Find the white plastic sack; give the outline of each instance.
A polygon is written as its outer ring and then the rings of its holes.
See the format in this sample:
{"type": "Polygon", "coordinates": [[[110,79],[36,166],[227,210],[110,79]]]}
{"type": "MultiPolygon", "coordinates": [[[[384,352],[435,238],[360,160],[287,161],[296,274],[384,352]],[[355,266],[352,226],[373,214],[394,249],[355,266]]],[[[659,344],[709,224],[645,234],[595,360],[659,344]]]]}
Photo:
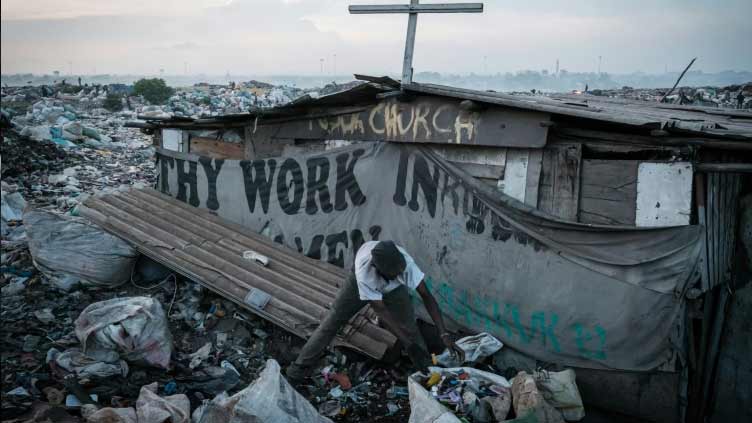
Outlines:
{"type": "Polygon", "coordinates": [[[6,236],[11,232],[11,228],[8,224],[8,222],[13,221],[22,220],[23,216],[23,211],[26,206],[26,203],[23,197],[19,192],[7,193],[2,190],[0,197],[0,207],[1,233],[3,238],[6,239],[6,236]]]}
{"type": "Polygon", "coordinates": [[[256,380],[246,388],[229,398],[226,394],[220,394],[209,403],[197,409],[193,415],[193,423],[331,423],[331,420],[320,415],[316,409],[300,394],[294,389],[280,373],[280,365],[273,359],[268,359],[264,369],[256,380]]]}
{"type": "Polygon", "coordinates": [[[437,358],[438,363],[446,367],[452,367],[461,365],[467,363],[474,363],[499,351],[503,346],[502,342],[490,334],[484,332],[475,335],[462,338],[456,342],[456,345],[464,351],[465,355],[465,361],[461,364],[455,355],[448,350],[446,350],[441,354],[437,358]]]}
{"type": "Polygon", "coordinates": [[[576,384],[576,376],[574,370],[570,369],[559,372],[551,372],[543,370],[534,372],[534,378],[537,386],[545,399],[553,406],[561,412],[565,420],[570,421],[578,421],[585,417],[585,412],[581,396],[576,384]]]}
{"type": "Polygon", "coordinates": [[[461,423],[461,421],[447,408],[432,397],[431,393],[427,390],[414,378],[418,374],[413,374],[408,380],[408,388],[411,413],[408,422],[411,423],[461,423]]]}
{"type": "Polygon", "coordinates": [[[148,364],[168,369],[173,348],[172,339],[164,309],[157,299],[146,297],[131,297],[129,298],[117,298],[91,304],[85,308],[75,322],[75,332],[86,353],[90,350],[111,350],[116,351],[127,360],[144,361],[148,364]]]}
{"type": "MultiPolygon", "coordinates": [[[[408,423],[462,423],[455,415],[455,414],[435,399],[428,390],[424,388],[417,378],[420,373],[415,373],[408,378],[408,388],[411,412],[408,423]]],[[[433,367],[429,367],[429,372],[442,374],[447,373],[458,373],[462,371],[469,374],[470,378],[478,381],[491,383],[511,389],[511,385],[507,379],[499,375],[468,367],[447,368],[433,367]]]]}
{"type": "Polygon", "coordinates": [[[30,251],[35,265],[43,273],[60,289],[67,290],[78,283],[109,287],[118,286],[128,281],[138,256],[137,251],[126,242],[88,223],[84,220],[43,211],[30,211],[24,214],[23,221],[26,228],[30,251]]]}
{"type": "Polygon", "coordinates": [[[564,423],[563,415],[545,399],[538,388],[533,376],[521,370],[512,381],[512,402],[515,413],[518,417],[533,417],[539,423],[564,423]]]}

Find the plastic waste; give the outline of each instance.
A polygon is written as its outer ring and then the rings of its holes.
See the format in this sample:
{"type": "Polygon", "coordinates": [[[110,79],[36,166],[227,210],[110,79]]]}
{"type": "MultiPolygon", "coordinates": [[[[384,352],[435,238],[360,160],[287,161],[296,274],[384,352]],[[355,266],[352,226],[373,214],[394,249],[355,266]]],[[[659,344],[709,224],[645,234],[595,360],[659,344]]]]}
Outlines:
{"type": "Polygon", "coordinates": [[[529,414],[534,414],[538,421],[542,423],[564,423],[563,415],[551,405],[546,400],[540,392],[536,384],[533,376],[521,370],[514,378],[512,384],[512,402],[515,413],[518,417],[523,417],[529,414]]]}
{"type": "Polygon", "coordinates": [[[565,420],[570,421],[578,421],[584,418],[585,412],[581,396],[576,383],[576,376],[574,370],[569,369],[559,372],[551,372],[544,370],[537,371],[533,373],[536,385],[547,401],[561,412],[565,420]]]}
{"type": "Polygon", "coordinates": [[[7,193],[3,190],[1,193],[0,206],[1,232],[4,239],[11,232],[11,228],[8,224],[9,222],[22,220],[24,208],[26,207],[26,203],[23,197],[19,192],[7,193]]]}
{"type": "Polygon", "coordinates": [[[61,353],[58,349],[52,348],[47,352],[47,363],[54,361],[58,366],[83,378],[103,378],[120,375],[125,377],[128,374],[129,368],[126,362],[120,358],[117,352],[111,351],[91,351],[87,354],[83,353],[79,348],[71,348],[61,353]]]}
{"type": "MultiPolygon", "coordinates": [[[[410,400],[411,413],[409,419],[409,423],[458,423],[462,421],[451,411],[439,402],[421,383],[418,379],[419,373],[415,373],[408,378],[408,387],[410,400]]],[[[512,386],[504,377],[491,373],[468,367],[454,368],[429,367],[429,372],[444,375],[450,373],[467,373],[470,379],[474,379],[478,382],[485,382],[500,386],[504,388],[508,388],[512,386]]],[[[488,409],[486,405],[478,405],[482,408],[477,412],[487,414],[488,409]]]]}
{"type": "Polygon", "coordinates": [[[95,406],[89,405],[83,405],[81,411],[86,423],[138,423],[136,412],[134,408],[112,408],[108,407],[97,410],[95,406]]]}
{"type": "Polygon", "coordinates": [[[21,129],[20,135],[28,137],[36,141],[47,141],[52,140],[53,136],[52,135],[50,126],[46,125],[40,125],[36,126],[28,126],[21,129]]]}
{"type": "Polygon", "coordinates": [[[190,423],[190,402],[187,396],[183,394],[178,394],[165,397],[161,397],[157,395],[158,384],[156,382],[142,387],[136,403],[136,409],[137,419],[139,423],[163,422],[180,423],[190,423]]]}
{"type": "Polygon", "coordinates": [[[7,193],[3,191],[1,200],[1,213],[3,221],[22,220],[24,208],[26,207],[26,202],[20,192],[7,193]]]}
{"type": "Polygon", "coordinates": [[[189,369],[194,369],[200,366],[202,362],[208,358],[211,353],[212,349],[212,343],[208,342],[196,351],[188,356],[192,359],[189,364],[189,369]]]}
{"type": "Polygon", "coordinates": [[[115,350],[128,361],[142,361],[150,365],[168,369],[173,348],[171,335],[163,307],[157,300],[147,297],[125,297],[89,304],[75,321],[75,333],[88,355],[90,350],[115,350]]]}
{"type": "Polygon", "coordinates": [[[83,140],[84,137],[83,132],[83,128],[81,124],[77,122],[70,122],[62,126],[62,138],[71,141],[76,141],[83,140]]]}
{"type": "Polygon", "coordinates": [[[229,368],[213,366],[209,366],[198,372],[194,372],[190,377],[181,379],[181,383],[188,389],[194,391],[199,391],[205,394],[212,395],[216,395],[224,391],[228,391],[236,386],[240,383],[240,377],[237,372],[229,368]]]}
{"type": "Polygon", "coordinates": [[[82,131],[81,131],[83,136],[94,139],[98,141],[102,140],[101,139],[101,136],[99,132],[96,128],[86,126],[82,126],[82,131]]]}
{"type": "Polygon", "coordinates": [[[81,410],[86,423],[190,423],[190,402],[187,396],[183,394],[179,394],[163,397],[157,395],[158,383],[154,382],[141,388],[135,409],[131,407],[127,408],[103,408],[98,410],[89,405],[84,405],[81,410]]]}
{"type": "Polygon", "coordinates": [[[88,223],[84,220],[43,211],[30,211],[24,214],[23,222],[27,232],[29,247],[35,266],[48,277],[53,284],[60,289],[68,290],[77,283],[107,287],[115,287],[127,282],[139,253],[126,242],[88,223]]]}
{"type": "Polygon", "coordinates": [[[447,349],[441,354],[436,357],[438,363],[446,367],[453,367],[461,365],[465,363],[474,363],[497,352],[503,347],[503,343],[490,334],[484,332],[476,335],[461,338],[455,344],[465,352],[465,361],[460,363],[457,356],[447,349]]]}
{"type": "Polygon", "coordinates": [[[247,387],[229,398],[224,392],[203,406],[196,409],[193,414],[194,423],[317,423],[331,423],[331,420],[320,415],[317,410],[300,394],[294,389],[281,374],[279,364],[271,358],[257,379],[247,387]]]}

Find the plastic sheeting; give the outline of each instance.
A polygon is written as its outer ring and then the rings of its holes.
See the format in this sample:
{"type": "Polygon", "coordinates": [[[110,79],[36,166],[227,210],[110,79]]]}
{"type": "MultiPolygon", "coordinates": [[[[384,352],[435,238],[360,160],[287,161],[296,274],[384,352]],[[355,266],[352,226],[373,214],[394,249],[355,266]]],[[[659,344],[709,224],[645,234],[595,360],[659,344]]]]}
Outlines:
{"type": "Polygon", "coordinates": [[[304,254],[348,268],[358,247],[368,239],[392,239],[409,251],[426,275],[426,282],[448,320],[473,332],[488,332],[507,345],[536,358],[569,366],[631,370],[656,369],[682,352],[683,293],[694,272],[701,243],[700,227],[642,228],[587,225],[563,221],[525,205],[481,183],[424,147],[370,142],[308,155],[297,155],[249,161],[221,160],[159,150],[160,190],[194,206],[209,208],[220,216],[260,232],[304,254]]]}

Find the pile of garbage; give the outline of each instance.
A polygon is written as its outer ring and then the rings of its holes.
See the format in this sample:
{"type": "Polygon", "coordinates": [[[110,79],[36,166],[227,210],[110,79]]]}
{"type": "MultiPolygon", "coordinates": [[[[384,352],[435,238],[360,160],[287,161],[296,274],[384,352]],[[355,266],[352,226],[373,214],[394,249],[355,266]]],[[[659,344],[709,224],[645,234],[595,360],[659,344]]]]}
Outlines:
{"type": "Polygon", "coordinates": [[[510,421],[549,423],[562,423],[566,421],[579,421],[585,417],[584,407],[575,380],[575,373],[571,368],[560,371],[541,370],[516,359],[509,360],[508,356],[498,355],[504,344],[486,332],[458,340],[456,344],[464,353],[464,361],[460,362],[457,356],[446,350],[440,356],[434,356],[434,364],[442,365],[430,367],[425,371],[412,373],[408,380],[411,411],[410,423],[455,422],[492,423],[510,421]],[[490,356],[494,356],[494,365],[485,365],[485,370],[478,368],[490,356]],[[512,374],[511,382],[501,374],[512,374]],[[473,367],[458,367],[462,365],[473,367]]]}
{"type": "Polygon", "coordinates": [[[418,372],[409,377],[409,386],[412,411],[410,421],[414,423],[441,421],[450,422],[468,421],[478,423],[492,423],[510,421],[529,421],[543,423],[562,423],[566,421],[578,421],[584,418],[585,414],[582,400],[576,385],[574,370],[568,369],[560,372],[534,371],[530,374],[522,370],[510,381],[499,375],[469,367],[457,368],[431,367],[428,374],[418,372]]]}
{"type": "MultiPolygon", "coordinates": [[[[670,104],[737,109],[752,110],[752,83],[740,85],[734,85],[723,87],[677,87],[670,95],[666,96],[664,102],[670,104]]],[[[620,89],[605,90],[601,89],[588,90],[586,94],[616,98],[657,102],[662,99],[669,89],[637,89],[626,86],[620,89]]]]}
{"type": "Polygon", "coordinates": [[[304,94],[304,90],[289,86],[274,86],[256,81],[241,83],[231,83],[225,86],[219,85],[197,84],[192,87],[179,89],[168,101],[166,106],[146,106],[139,111],[140,115],[151,117],[177,116],[198,118],[230,114],[245,113],[252,109],[274,107],[287,103],[304,94]]]}
{"type": "Polygon", "coordinates": [[[2,92],[3,112],[21,135],[37,141],[51,141],[65,148],[75,148],[81,146],[96,148],[111,148],[124,147],[139,148],[150,143],[147,137],[123,126],[125,121],[136,117],[133,111],[111,112],[103,107],[107,94],[107,90],[99,87],[82,87],[74,94],[66,94],[67,84],[51,87],[3,87],[2,92]]]}
{"type": "Polygon", "coordinates": [[[2,165],[3,196],[17,192],[34,207],[52,207],[62,212],[69,212],[89,195],[95,192],[122,189],[132,186],[153,185],[156,179],[153,157],[154,152],[150,137],[137,129],[124,127],[125,122],[133,117],[133,112],[126,111],[114,113],[100,107],[107,90],[96,87],[79,87],[75,94],[65,93],[71,89],[67,84],[51,87],[2,87],[2,114],[8,118],[3,132],[2,165]]]}

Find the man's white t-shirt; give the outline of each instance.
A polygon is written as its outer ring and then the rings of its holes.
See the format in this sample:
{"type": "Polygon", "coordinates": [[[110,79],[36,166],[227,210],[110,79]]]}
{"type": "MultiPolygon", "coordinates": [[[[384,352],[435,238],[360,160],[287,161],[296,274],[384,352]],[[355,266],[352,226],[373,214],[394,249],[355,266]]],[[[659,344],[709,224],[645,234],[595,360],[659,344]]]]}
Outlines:
{"type": "Polygon", "coordinates": [[[405,271],[392,281],[387,281],[380,275],[372,264],[372,258],[371,253],[373,249],[380,241],[368,241],[361,246],[356,255],[354,270],[359,292],[360,299],[368,301],[377,300],[382,300],[384,294],[388,293],[402,285],[404,285],[411,289],[416,289],[424,277],[424,273],[418,267],[411,256],[400,246],[397,247],[404,257],[406,264],[405,271]]]}

